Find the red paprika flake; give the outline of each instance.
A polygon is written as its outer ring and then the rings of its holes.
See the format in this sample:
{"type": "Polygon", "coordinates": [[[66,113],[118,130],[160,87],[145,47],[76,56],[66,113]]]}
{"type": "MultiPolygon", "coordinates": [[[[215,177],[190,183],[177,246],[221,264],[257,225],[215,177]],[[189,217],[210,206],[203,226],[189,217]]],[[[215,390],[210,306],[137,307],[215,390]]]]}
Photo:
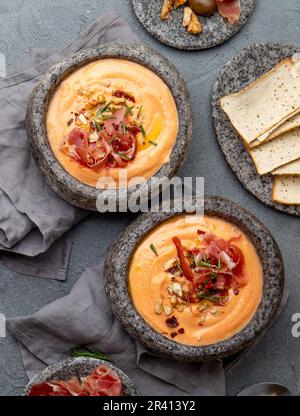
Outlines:
{"type": "Polygon", "coordinates": [[[113,92],[113,96],[114,96],[118,98],[125,98],[125,99],[133,102],[133,103],[137,102],[135,101],[135,97],[131,94],[128,93],[121,90],[117,90],[113,92]]]}

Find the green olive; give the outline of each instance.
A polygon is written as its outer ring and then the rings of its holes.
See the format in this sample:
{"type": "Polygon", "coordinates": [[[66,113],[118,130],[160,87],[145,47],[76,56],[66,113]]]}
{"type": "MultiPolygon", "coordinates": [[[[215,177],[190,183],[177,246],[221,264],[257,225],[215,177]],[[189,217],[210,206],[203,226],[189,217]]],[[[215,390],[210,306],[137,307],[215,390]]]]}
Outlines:
{"type": "Polygon", "coordinates": [[[213,15],[217,8],[215,0],[188,0],[189,5],[194,12],[199,15],[205,16],[209,16],[213,15]]]}

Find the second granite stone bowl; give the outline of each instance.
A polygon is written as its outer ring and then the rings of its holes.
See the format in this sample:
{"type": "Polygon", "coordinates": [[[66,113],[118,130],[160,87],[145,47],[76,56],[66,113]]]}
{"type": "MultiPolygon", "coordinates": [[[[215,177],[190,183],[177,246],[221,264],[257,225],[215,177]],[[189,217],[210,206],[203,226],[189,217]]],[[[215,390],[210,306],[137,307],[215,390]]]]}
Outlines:
{"type": "MultiPolygon", "coordinates": [[[[105,260],[104,278],[106,293],[115,315],[121,322],[126,330],[135,338],[148,349],[163,357],[184,361],[205,361],[224,358],[237,353],[245,349],[267,330],[280,306],[284,288],[284,267],[282,257],[277,244],[270,233],[262,223],[248,211],[231,201],[218,197],[206,197],[204,203],[205,215],[215,216],[234,224],[244,231],[256,248],[261,261],[263,272],[263,295],[259,306],[255,315],[248,325],[235,335],[228,339],[211,345],[203,346],[191,346],[178,343],[165,337],[150,327],[135,309],[128,290],[127,283],[128,272],[132,257],[135,249],[145,236],[164,221],[181,214],[172,210],[168,213],[147,213],[142,215],[127,228],[110,247],[105,260]]],[[[191,207],[186,211],[191,212],[191,207]]]]}
{"type": "Polygon", "coordinates": [[[96,204],[97,198],[101,198],[101,205],[105,205],[110,201],[115,201],[116,208],[124,207],[129,198],[146,200],[152,190],[157,190],[164,182],[166,178],[172,178],[183,164],[192,135],[192,112],[186,85],[174,65],[161,55],[151,48],[138,44],[126,44],[114,43],[91,49],[82,50],[50,68],[34,89],[28,104],[26,121],[28,137],[30,141],[34,158],[50,186],[66,201],[81,208],[91,210],[97,210],[96,204]],[[105,190],[99,189],[83,184],[64,170],[52,152],[47,135],[46,124],[46,117],[50,101],[54,93],[63,80],[73,72],[85,65],[94,61],[107,58],[113,58],[126,59],[142,65],[153,71],[157,75],[167,84],[175,100],[179,119],[179,130],[176,142],[169,159],[154,176],[138,185],[118,190],[109,189],[105,190]]]}
{"type": "Polygon", "coordinates": [[[102,365],[108,366],[109,367],[118,374],[122,382],[125,396],[136,396],[137,394],[135,386],[129,377],[119,369],[110,363],[102,360],[91,358],[79,357],[77,358],[70,358],[59,362],[46,368],[40,373],[33,377],[27,385],[24,391],[24,395],[28,395],[33,385],[55,380],[58,381],[68,381],[75,377],[79,378],[88,376],[92,373],[94,369],[102,365]]]}

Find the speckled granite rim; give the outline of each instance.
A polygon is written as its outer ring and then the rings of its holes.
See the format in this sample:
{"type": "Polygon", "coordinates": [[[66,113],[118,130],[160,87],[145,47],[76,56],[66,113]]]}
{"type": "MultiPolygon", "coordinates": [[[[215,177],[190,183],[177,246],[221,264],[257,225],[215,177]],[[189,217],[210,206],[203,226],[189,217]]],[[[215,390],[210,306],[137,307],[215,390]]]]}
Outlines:
{"type": "Polygon", "coordinates": [[[183,13],[182,7],[172,12],[170,19],[166,21],[161,21],[160,16],[163,0],[132,0],[133,9],[137,17],[147,31],[154,37],[161,42],[172,47],[184,50],[200,50],[210,48],[219,45],[223,43],[234,35],[244,26],[254,9],[256,4],[256,0],[241,0],[241,15],[239,21],[233,25],[229,24],[217,11],[212,17],[200,17],[203,27],[203,32],[198,36],[194,36],[188,33],[182,25],[183,13]]]}
{"type": "Polygon", "coordinates": [[[138,44],[126,44],[115,43],[90,49],[86,49],[73,55],[61,62],[51,67],[34,89],[28,105],[26,121],[28,134],[34,157],[41,170],[51,187],[65,200],[78,207],[90,210],[96,210],[96,201],[98,196],[106,202],[108,198],[115,198],[117,206],[130,198],[145,197],[148,193],[148,180],[138,186],[134,186],[119,191],[109,190],[102,190],[83,184],[66,172],[55,157],[51,149],[47,135],[45,120],[50,101],[55,91],[62,81],[72,73],[81,67],[98,59],[111,58],[127,59],[140,64],[155,72],[170,88],[176,103],[179,119],[179,133],[168,163],[164,164],[154,176],[152,186],[156,187],[163,182],[164,177],[172,178],[183,164],[192,135],[192,114],[187,87],[174,65],[161,55],[151,48],[138,44]]]}
{"type": "Polygon", "coordinates": [[[134,307],[127,288],[127,277],[130,263],[135,249],[145,236],[160,224],[166,220],[182,214],[174,213],[147,213],[142,215],[127,228],[120,235],[110,248],[105,259],[104,276],[105,290],[110,303],[115,314],[128,332],[148,349],[163,357],[184,361],[204,361],[223,358],[239,352],[245,348],[267,329],[280,305],[283,294],[284,284],[284,267],[282,257],[276,242],[263,224],[248,211],[232,201],[217,197],[206,196],[204,203],[205,214],[219,217],[240,227],[248,236],[256,247],[262,263],[264,279],[264,284],[262,300],[254,317],[248,325],[237,334],[227,340],[211,345],[197,347],[179,344],[163,336],[151,328],[138,313],[134,307]]]}
{"type": "Polygon", "coordinates": [[[295,216],[300,216],[300,206],[294,205],[285,205],[272,201],[272,196],[273,176],[269,174],[261,176],[258,174],[254,164],[249,154],[227,116],[223,111],[220,105],[220,98],[226,94],[237,92],[266,72],[273,68],[278,62],[288,56],[300,51],[296,46],[284,44],[272,43],[264,43],[260,44],[254,44],[242,50],[231,59],[224,67],[218,77],[213,87],[212,94],[212,115],[218,141],[222,151],[228,163],[237,177],[250,193],[267,205],[295,216]]]}
{"type": "Polygon", "coordinates": [[[117,373],[122,381],[124,389],[124,396],[136,396],[137,392],[132,380],[122,371],[109,362],[92,358],[79,357],[77,358],[70,358],[59,362],[48,367],[31,379],[24,391],[23,395],[27,396],[31,388],[34,384],[38,384],[49,381],[57,380],[67,381],[75,377],[84,377],[90,375],[95,368],[101,365],[109,366],[111,368],[117,373]]]}

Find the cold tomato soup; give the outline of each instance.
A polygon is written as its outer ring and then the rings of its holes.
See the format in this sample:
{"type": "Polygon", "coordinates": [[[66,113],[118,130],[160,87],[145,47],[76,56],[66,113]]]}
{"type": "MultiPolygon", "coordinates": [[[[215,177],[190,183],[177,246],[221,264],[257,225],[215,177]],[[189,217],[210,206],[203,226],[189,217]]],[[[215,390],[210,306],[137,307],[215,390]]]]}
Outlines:
{"type": "Polygon", "coordinates": [[[128,283],[130,293],[136,310],[151,327],[166,337],[183,344],[198,346],[212,344],[229,338],[245,327],[254,316],[260,303],[263,289],[263,276],[261,262],[254,246],[246,234],[234,225],[219,218],[206,216],[190,215],[183,215],[162,224],[149,234],[139,245],[134,253],[129,270],[128,283]]]}
{"type": "Polygon", "coordinates": [[[146,179],[155,174],[164,164],[168,162],[178,134],[179,123],[176,105],[168,86],[152,71],[141,65],[127,60],[117,59],[103,59],[91,63],[75,71],[63,81],[54,94],[49,106],[46,123],[49,141],[55,156],[65,170],[82,183],[96,188],[99,178],[108,177],[116,181],[116,187],[123,187],[119,179],[120,170],[129,181],[139,177],[146,179]]]}

